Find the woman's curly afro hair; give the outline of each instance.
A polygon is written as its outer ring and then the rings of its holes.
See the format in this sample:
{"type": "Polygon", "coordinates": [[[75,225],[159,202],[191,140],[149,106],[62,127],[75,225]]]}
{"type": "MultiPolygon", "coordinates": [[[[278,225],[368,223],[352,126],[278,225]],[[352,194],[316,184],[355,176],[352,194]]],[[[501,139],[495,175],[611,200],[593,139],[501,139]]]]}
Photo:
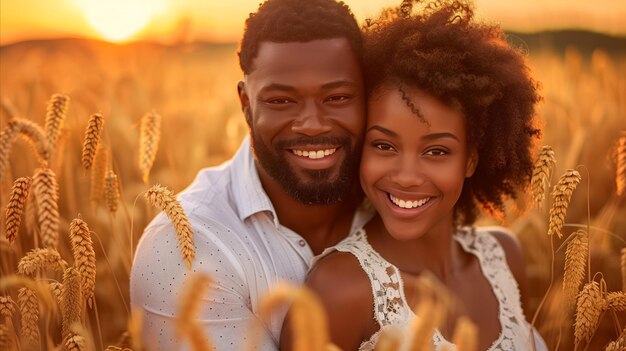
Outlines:
{"type": "Polygon", "coordinates": [[[408,105],[413,105],[404,92],[403,86],[417,88],[439,99],[450,106],[459,106],[466,117],[468,148],[477,150],[479,159],[475,174],[465,181],[464,188],[455,208],[456,224],[471,224],[476,220],[479,205],[493,213],[503,212],[505,198],[517,198],[519,193],[526,189],[532,172],[532,159],[533,139],[541,133],[534,125],[535,107],[540,98],[536,82],[532,79],[523,54],[507,44],[504,34],[498,26],[475,22],[472,6],[464,1],[439,1],[429,2],[404,0],[398,7],[385,10],[377,19],[367,20],[364,25],[364,69],[367,91],[370,96],[383,85],[396,86],[403,94],[408,105]]]}

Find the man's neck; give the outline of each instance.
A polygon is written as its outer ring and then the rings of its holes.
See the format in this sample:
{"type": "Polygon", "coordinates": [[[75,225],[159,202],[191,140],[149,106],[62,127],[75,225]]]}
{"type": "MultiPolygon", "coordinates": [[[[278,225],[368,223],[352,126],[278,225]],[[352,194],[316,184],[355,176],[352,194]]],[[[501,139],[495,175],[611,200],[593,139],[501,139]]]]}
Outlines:
{"type": "Polygon", "coordinates": [[[262,185],[274,208],[280,224],[296,232],[306,240],[315,255],[319,254],[326,248],[335,244],[348,235],[354,214],[358,205],[362,200],[362,194],[355,189],[347,193],[346,198],[341,202],[330,205],[307,205],[295,199],[285,192],[283,188],[257,167],[262,185]]]}

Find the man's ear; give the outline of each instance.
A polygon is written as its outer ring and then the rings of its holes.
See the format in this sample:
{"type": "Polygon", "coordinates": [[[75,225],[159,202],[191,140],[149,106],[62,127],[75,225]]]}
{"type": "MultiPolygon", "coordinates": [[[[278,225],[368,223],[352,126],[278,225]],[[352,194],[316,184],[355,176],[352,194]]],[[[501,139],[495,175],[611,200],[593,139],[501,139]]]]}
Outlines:
{"type": "Polygon", "coordinates": [[[247,94],[245,87],[245,82],[243,81],[239,81],[237,85],[237,90],[241,109],[244,114],[247,123],[250,128],[251,124],[250,103],[249,97],[247,94]]]}
{"type": "Polygon", "coordinates": [[[469,153],[466,165],[466,169],[465,176],[467,178],[471,177],[474,173],[478,164],[479,158],[478,153],[476,149],[472,149],[469,153]]]}
{"type": "Polygon", "coordinates": [[[242,111],[245,112],[245,108],[249,108],[249,98],[246,92],[245,87],[245,82],[243,81],[239,81],[237,85],[237,91],[242,111]]]}

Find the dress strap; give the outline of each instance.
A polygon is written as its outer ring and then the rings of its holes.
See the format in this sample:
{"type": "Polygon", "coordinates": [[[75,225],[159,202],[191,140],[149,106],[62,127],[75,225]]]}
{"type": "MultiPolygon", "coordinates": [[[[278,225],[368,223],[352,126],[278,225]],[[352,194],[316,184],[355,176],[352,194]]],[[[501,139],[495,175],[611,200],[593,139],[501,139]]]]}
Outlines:
{"type": "Polygon", "coordinates": [[[381,328],[387,325],[404,323],[410,318],[405,301],[400,273],[396,267],[392,265],[379,255],[371,246],[368,242],[365,231],[362,229],[354,233],[346,240],[334,247],[338,251],[350,253],[356,257],[361,267],[367,275],[370,280],[374,303],[373,310],[375,319],[381,328]]]}

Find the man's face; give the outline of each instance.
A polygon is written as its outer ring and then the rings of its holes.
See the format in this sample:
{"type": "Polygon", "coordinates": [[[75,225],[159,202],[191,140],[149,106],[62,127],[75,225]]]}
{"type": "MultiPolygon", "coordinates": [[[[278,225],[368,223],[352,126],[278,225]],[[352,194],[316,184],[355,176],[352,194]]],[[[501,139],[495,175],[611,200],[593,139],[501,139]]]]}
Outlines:
{"type": "Polygon", "coordinates": [[[347,40],[343,38],[334,38],[301,43],[295,42],[285,43],[263,42],[253,63],[253,70],[239,87],[240,100],[250,128],[252,142],[262,179],[276,182],[292,197],[305,204],[332,204],[343,200],[356,183],[365,117],[363,84],[359,63],[347,40]]]}

